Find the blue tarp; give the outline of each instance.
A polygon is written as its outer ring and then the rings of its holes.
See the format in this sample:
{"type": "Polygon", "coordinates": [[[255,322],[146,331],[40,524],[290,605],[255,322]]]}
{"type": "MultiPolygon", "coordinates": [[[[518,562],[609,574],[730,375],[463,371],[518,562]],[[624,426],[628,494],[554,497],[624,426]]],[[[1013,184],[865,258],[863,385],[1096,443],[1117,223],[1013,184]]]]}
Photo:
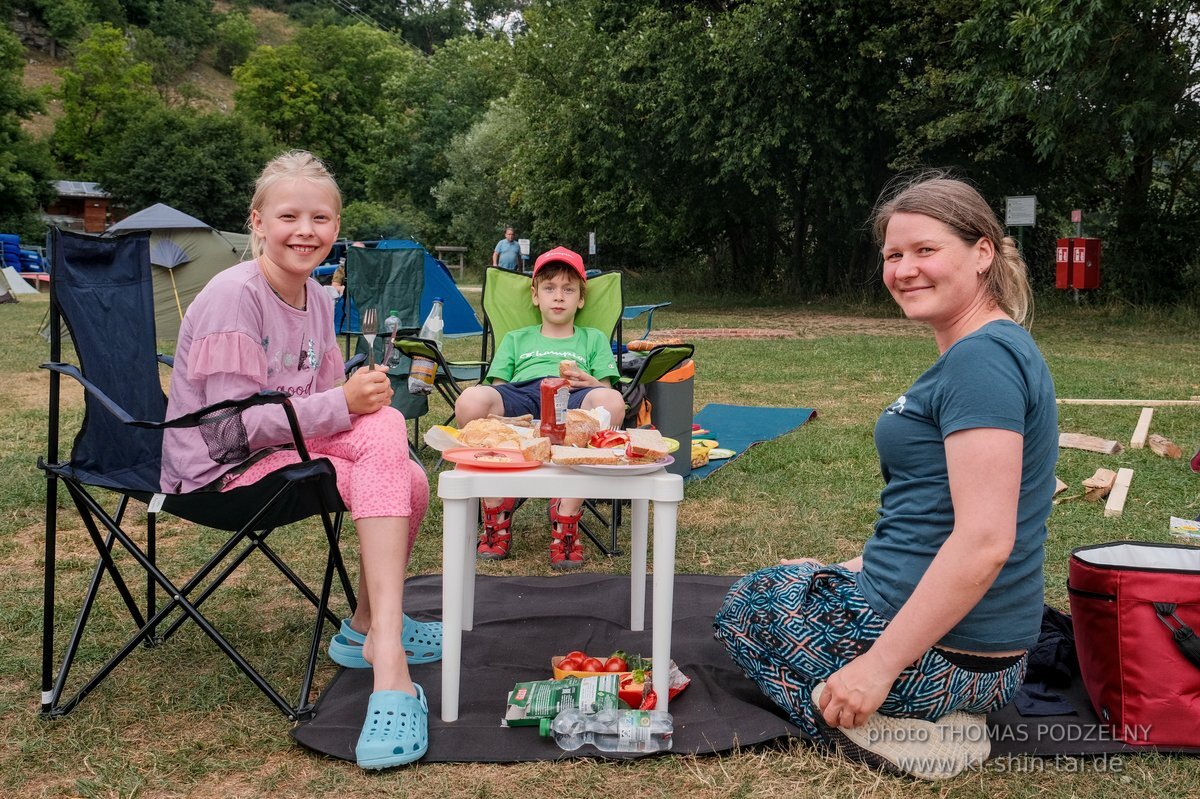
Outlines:
{"type": "MultiPolygon", "coordinates": [[[[473,308],[459,289],[445,264],[433,256],[416,241],[395,239],[379,241],[375,249],[420,249],[424,251],[424,286],[420,302],[420,316],[422,320],[429,314],[435,296],[443,299],[444,335],[448,338],[454,338],[481,335],[483,328],[473,308]]],[[[346,299],[340,297],[335,303],[335,330],[343,331],[342,316],[346,299]]],[[[350,315],[350,331],[359,332],[358,311],[351,302],[350,315]]]]}

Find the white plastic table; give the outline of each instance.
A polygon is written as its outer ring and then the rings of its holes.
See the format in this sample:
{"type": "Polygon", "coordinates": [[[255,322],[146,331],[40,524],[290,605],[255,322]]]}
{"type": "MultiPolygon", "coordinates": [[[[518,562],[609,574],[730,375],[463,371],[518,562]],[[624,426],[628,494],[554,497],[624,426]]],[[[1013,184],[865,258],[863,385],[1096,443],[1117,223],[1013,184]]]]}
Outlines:
{"type": "MultiPolygon", "coordinates": [[[[472,629],[476,564],[475,545],[480,497],[593,497],[631,500],[631,593],[630,630],[644,630],[648,537],[649,503],[654,502],[654,538],[652,598],[652,661],[657,664],[670,664],[677,507],[683,496],[682,478],[663,469],[644,475],[590,474],[550,464],[527,470],[486,470],[457,467],[439,474],[438,495],[444,502],[443,583],[442,721],[451,722],[458,720],[462,633],[472,629]]],[[[667,710],[669,669],[660,667],[652,671],[652,685],[657,697],[657,709],[667,710]]]]}

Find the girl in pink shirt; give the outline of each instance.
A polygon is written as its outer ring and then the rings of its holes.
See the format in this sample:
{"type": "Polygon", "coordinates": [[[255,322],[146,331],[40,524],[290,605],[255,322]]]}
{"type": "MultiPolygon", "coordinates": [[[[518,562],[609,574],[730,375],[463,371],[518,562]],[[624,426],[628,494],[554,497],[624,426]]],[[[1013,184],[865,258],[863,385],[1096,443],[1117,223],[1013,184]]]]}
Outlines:
{"type": "MultiPolygon", "coordinates": [[[[420,663],[440,658],[441,623],[418,623],[402,614],[404,576],[412,545],[429,500],[429,485],[423,469],[409,458],[404,416],[389,405],[393,392],[385,370],[360,369],[339,385],[345,367],[334,337],[331,299],[309,275],[328,253],[339,232],[341,197],[336,184],[322,163],[308,152],[292,151],[269,162],[257,182],[249,219],[253,260],[231,267],[212,279],[189,308],[181,326],[170,388],[168,419],[225,399],[245,397],[265,388],[289,393],[312,457],[327,457],[334,465],[340,495],[352,514],[360,543],[359,604],[331,645],[331,654],[345,665],[372,666],[375,684],[355,755],[362,768],[386,768],[419,759],[428,747],[428,709],[422,689],[411,680],[406,647],[420,663]]],[[[186,492],[213,485],[225,490],[253,483],[298,459],[282,406],[271,405],[247,409],[239,418],[245,434],[207,442],[199,428],[167,431],[164,441],[162,481],[165,492],[186,492]]]]}

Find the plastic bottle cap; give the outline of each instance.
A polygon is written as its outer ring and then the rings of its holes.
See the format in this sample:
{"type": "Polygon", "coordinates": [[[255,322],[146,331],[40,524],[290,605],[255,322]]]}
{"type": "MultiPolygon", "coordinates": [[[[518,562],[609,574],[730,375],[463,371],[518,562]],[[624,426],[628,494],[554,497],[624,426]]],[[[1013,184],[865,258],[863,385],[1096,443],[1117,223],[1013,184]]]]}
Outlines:
{"type": "Polygon", "coordinates": [[[539,720],[539,734],[543,737],[549,737],[552,733],[552,727],[551,729],[552,719],[544,717],[539,720]]]}
{"type": "Polygon", "coordinates": [[[443,298],[441,297],[434,297],[432,302],[443,302],[443,298]]]}

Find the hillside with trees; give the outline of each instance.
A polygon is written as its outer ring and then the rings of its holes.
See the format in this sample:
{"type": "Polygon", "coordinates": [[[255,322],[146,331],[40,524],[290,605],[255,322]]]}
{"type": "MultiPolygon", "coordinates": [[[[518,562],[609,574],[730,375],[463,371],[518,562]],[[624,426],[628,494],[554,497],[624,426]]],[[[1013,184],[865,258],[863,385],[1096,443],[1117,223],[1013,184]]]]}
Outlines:
{"type": "Polygon", "coordinates": [[[895,173],[924,165],[952,167],[976,182],[1001,213],[1006,195],[1037,195],[1038,225],[1021,236],[1038,288],[1053,284],[1053,239],[1074,233],[1070,211],[1083,210],[1085,234],[1104,238],[1105,293],[1132,302],[1196,302],[1200,263],[1192,237],[1200,225],[1200,8],[1185,0],[1031,0],[1025,3],[894,0],[769,0],[668,2],[608,0],[414,0],[402,4],[383,0],[0,0],[8,25],[0,35],[0,226],[39,236],[38,214],[51,178],[96,181],[132,209],[163,201],[229,230],[241,227],[252,181],[264,158],[284,147],[311,148],[334,168],[346,197],[343,233],[356,238],[405,235],[430,243],[466,243],[479,262],[509,223],[541,249],[562,242],[582,249],[595,231],[602,265],[654,270],[684,286],[808,298],[876,292],[878,257],[863,225],[874,199],[895,173]],[[51,92],[30,91],[20,81],[26,46],[52,49],[64,65],[51,92]],[[52,102],[53,125],[27,124],[52,102]]]}

